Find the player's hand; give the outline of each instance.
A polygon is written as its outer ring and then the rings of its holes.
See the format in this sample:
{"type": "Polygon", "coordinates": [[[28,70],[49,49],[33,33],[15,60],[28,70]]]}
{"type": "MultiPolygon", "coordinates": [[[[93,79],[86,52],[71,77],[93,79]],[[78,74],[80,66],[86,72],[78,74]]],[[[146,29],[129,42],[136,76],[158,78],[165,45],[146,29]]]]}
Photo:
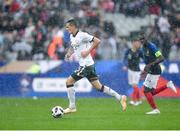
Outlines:
{"type": "Polygon", "coordinates": [[[88,51],[82,51],[81,54],[82,57],[84,58],[88,56],[90,52],[88,51]]]}
{"type": "Polygon", "coordinates": [[[70,56],[69,54],[66,54],[64,60],[67,61],[69,60],[70,56]]]}
{"type": "Polygon", "coordinates": [[[146,71],[142,71],[140,75],[140,79],[142,80],[145,79],[146,75],[147,77],[147,72],[146,71]]]}
{"type": "Polygon", "coordinates": [[[147,64],[144,68],[144,71],[147,72],[148,72],[151,67],[151,64],[147,64]]]}
{"type": "Polygon", "coordinates": [[[129,69],[125,66],[124,65],[122,69],[125,71],[127,71],[129,69]]]}

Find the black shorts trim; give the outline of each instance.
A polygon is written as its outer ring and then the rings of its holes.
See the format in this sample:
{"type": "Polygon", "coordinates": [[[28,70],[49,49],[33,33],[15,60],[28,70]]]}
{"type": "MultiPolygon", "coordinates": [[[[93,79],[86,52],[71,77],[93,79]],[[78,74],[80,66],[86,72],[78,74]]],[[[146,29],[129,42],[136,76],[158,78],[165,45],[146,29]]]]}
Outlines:
{"type": "Polygon", "coordinates": [[[93,42],[94,38],[94,36],[91,41],[89,42],[93,42]]]}
{"type": "Polygon", "coordinates": [[[82,76],[77,76],[76,74],[76,77],[73,73],[71,76],[76,82],[83,78],[82,76]]]}
{"type": "Polygon", "coordinates": [[[99,79],[98,78],[98,77],[96,73],[95,66],[93,65],[89,66],[83,66],[85,67],[81,66],[71,74],[71,77],[76,81],[77,81],[85,77],[91,82],[99,79]]]}
{"type": "Polygon", "coordinates": [[[103,84],[100,90],[97,91],[104,92],[104,86],[103,84]]]}
{"type": "Polygon", "coordinates": [[[69,85],[66,85],[67,88],[73,87],[75,85],[73,84],[69,85]]]}
{"type": "Polygon", "coordinates": [[[149,88],[145,86],[144,87],[144,93],[148,93],[149,92],[153,93],[154,89],[155,88],[149,88]]]}
{"type": "Polygon", "coordinates": [[[92,78],[88,78],[89,82],[92,82],[98,80],[98,77],[90,77],[92,78]]]}

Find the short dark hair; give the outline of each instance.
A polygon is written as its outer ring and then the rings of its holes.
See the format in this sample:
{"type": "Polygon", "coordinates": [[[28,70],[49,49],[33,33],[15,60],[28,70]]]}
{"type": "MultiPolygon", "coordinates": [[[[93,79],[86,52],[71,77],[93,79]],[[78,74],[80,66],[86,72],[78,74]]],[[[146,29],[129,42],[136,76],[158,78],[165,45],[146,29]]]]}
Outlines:
{"type": "Polygon", "coordinates": [[[69,23],[71,25],[75,25],[73,26],[78,27],[77,21],[75,19],[71,19],[69,20],[65,23],[69,23]]]}
{"type": "Polygon", "coordinates": [[[143,40],[147,39],[146,38],[144,34],[140,34],[136,35],[133,39],[133,41],[143,40]]]}
{"type": "Polygon", "coordinates": [[[143,34],[140,34],[139,39],[140,40],[145,40],[146,38],[147,37],[143,34]]]}

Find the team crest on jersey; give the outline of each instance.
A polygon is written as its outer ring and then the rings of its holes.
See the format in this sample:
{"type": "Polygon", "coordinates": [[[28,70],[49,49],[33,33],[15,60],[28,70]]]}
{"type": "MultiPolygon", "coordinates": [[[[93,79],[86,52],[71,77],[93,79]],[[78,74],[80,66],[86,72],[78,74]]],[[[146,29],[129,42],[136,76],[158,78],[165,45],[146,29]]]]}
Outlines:
{"type": "Polygon", "coordinates": [[[131,59],[132,57],[132,55],[130,54],[128,54],[128,59],[131,59]]]}
{"type": "Polygon", "coordinates": [[[79,46],[79,42],[77,40],[73,40],[75,41],[72,41],[71,45],[75,51],[79,46]]]}
{"type": "Polygon", "coordinates": [[[147,50],[145,55],[148,56],[149,56],[150,53],[149,50],[147,50]]]}
{"type": "Polygon", "coordinates": [[[137,53],[133,55],[136,57],[139,57],[139,54],[137,53]]]}

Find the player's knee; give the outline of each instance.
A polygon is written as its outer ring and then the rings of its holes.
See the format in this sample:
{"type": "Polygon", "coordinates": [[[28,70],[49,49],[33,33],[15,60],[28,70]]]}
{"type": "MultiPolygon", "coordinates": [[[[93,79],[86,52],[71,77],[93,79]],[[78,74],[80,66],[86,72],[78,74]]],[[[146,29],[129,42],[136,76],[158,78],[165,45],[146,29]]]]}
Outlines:
{"type": "Polygon", "coordinates": [[[70,79],[68,78],[66,81],[66,87],[69,88],[74,86],[74,82],[70,79]]]}
{"type": "Polygon", "coordinates": [[[151,92],[152,94],[153,91],[154,90],[145,86],[144,87],[144,94],[149,93],[147,92],[151,92]]]}
{"type": "Polygon", "coordinates": [[[143,90],[144,94],[145,94],[149,92],[147,87],[145,85],[144,87],[144,92],[143,90]]]}
{"type": "Polygon", "coordinates": [[[68,84],[69,86],[70,82],[67,78],[66,83],[67,86],[68,84]]]}
{"type": "Polygon", "coordinates": [[[133,87],[137,87],[137,84],[133,83],[132,86],[133,87]]]}
{"type": "Polygon", "coordinates": [[[66,83],[66,87],[69,88],[73,87],[74,85],[75,84],[71,84],[67,82],[66,83]]]}
{"type": "Polygon", "coordinates": [[[91,81],[92,86],[96,88],[98,90],[100,90],[102,86],[102,84],[98,81],[100,80],[96,80],[92,82],[91,81]]]}
{"type": "Polygon", "coordinates": [[[103,85],[99,84],[97,84],[93,86],[98,90],[101,90],[103,85]]]}
{"type": "Polygon", "coordinates": [[[92,83],[98,80],[98,77],[94,77],[92,78],[88,78],[89,82],[92,83]]]}
{"type": "Polygon", "coordinates": [[[104,92],[104,85],[100,85],[102,86],[98,89],[98,91],[103,92],[104,92]]]}

